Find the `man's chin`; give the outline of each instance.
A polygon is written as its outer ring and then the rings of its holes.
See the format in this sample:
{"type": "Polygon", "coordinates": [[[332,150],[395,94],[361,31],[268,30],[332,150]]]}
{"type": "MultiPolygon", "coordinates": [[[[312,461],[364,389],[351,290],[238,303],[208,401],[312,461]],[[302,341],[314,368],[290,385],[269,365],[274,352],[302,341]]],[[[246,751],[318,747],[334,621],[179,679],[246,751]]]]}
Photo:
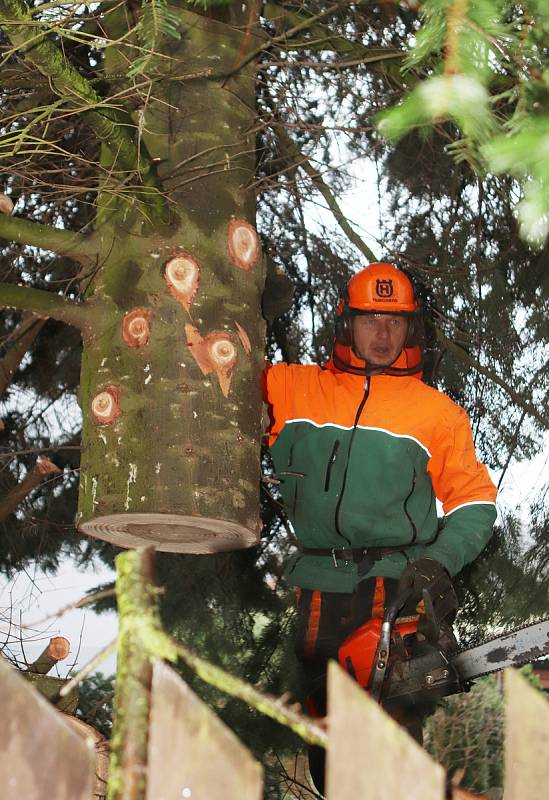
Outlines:
{"type": "Polygon", "coordinates": [[[386,354],[375,354],[370,356],[366,356],[365,360],[371,365],[375,367],[386,367],[391,365],[396,359],[391,357],[391,352],[386,354]]]}

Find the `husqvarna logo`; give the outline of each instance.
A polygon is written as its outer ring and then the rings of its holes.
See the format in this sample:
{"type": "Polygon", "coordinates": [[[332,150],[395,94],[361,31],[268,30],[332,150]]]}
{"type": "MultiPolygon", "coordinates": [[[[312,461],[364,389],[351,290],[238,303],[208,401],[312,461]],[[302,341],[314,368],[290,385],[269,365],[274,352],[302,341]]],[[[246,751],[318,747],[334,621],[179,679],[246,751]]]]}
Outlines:
{"type": "Polygon", "coordinates": [[[379,297],[383,298],[387,298],[393,296],[393,284],[392,279],[376,279],[376,293],[379,297]]]}

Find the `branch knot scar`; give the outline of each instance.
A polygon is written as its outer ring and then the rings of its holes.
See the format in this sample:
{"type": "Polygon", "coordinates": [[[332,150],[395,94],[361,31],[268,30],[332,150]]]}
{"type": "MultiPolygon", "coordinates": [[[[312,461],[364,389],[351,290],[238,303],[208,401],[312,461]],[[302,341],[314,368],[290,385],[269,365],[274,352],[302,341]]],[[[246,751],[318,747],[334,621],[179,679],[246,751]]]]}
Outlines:
{"type": "Polygon", "coordinates": [[[119,402],[119,397],[121,390],[119,387],[109,386],[95,396],[92,401],[91,407],[93,416],[98,424],[105,425],[109,425],[113,423],[117,420],[121,413],[119,402]]]}
{"type": "Polygon", "coordinates": [[[229,252],[231,259],[236,266],[245,271],[249,271],[256,265],[259,255],[259,239],[256,230],[250,223],[243,219],[233,219],[229,223],[227,240],[229,252]]]}
{"type": "Polygon", "coordinates": [[[145,309],[136,309],[124,315],[122,326],[122,335],[125,342],[129,347],[140,348],[148,344],[151,333],[151,312],[145,309]]]}

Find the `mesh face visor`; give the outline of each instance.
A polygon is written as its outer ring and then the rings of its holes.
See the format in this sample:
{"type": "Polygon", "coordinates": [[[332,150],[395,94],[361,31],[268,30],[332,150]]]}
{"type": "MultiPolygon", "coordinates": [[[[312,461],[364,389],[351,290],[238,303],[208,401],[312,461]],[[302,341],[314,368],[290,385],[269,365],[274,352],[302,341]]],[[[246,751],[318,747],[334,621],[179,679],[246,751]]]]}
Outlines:
{"type": "Polygon", "coordinates": [[[395,312],[364,311],[346,307],[340,312],[336,324],[336,333],[332,355],[333,363],[336,369],[357,375],[366,376],[374,374],[383,374],[403,377],[417,374],[422,372],[424,360],[423,355],[423,324],[420,311],[412,312],[395,312]],[[389,364],[372,364],[357,354],[354,348],[353,317],[367,315],[388,314],[402,316],[409,320],[409,326],[407,336],[403,347],[397,358],[389,364]]]}
{"type": "Polygon", "coordinates": [[[411,281],[403,271],[386,262],[376,262],[363,269],[350,279],[337,310],[334,346],[332,356],[334,366],[340,370],[363,376],[382,373],[397,376],[405,376],[421,373],[423,366],[423,350],[424,334],[421,310],[411,281]],[[358,355],[354,346],[353,321],[356,316],[366,314],[403,316],[409,320],[409,330],[401,353],[390,363],[369,364],[364,358],[358,355]]]}

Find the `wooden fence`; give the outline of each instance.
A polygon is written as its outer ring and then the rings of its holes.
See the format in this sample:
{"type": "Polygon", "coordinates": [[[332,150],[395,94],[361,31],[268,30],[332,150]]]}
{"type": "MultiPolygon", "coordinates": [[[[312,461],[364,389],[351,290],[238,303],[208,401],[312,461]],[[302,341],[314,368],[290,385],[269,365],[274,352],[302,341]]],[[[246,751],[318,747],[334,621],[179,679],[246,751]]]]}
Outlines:
{"type": "MultiPolygon", "coordinates": [[[[169,666],[158,660],[154,664],[146,784],[146,800],[258,800],[263,796],[262,768],[235,736],[169,666]]],[[[98,800],[105,797],[106,745],[101,736],[51,706],[31,685],[0,659],[0,694],[3,712],[0,733],[0,789],[3,800],[98,800]]],[[[334,663],[329,672],[329,691],[327,765],[327,800],[444,800],[445,780],[444,771],[334,663]]],[[[516,672],[508,669],[505,676],[506,722],[505,771],[506,775],[505,800],[547,800],[549,796],[549,703],[516,672]]]]}

